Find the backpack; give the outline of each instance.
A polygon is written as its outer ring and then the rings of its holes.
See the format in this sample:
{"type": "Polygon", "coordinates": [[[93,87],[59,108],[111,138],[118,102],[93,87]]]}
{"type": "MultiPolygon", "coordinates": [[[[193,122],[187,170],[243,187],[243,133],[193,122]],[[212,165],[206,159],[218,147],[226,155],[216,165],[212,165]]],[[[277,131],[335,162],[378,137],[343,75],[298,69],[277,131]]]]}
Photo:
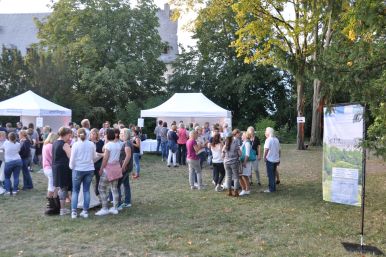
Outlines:
{"type": "Polygon", "coordinates": [[[125,147],[130,147],[132,156],[131,157],[128,164],[127,169],[125,172],[129,172],[130,173],[133,169],[133,147],[132,143],[128,140],[129,141],[124,142],[124,144],[122,144],[122,146],[120,154],[120,165],[122,165],[124,161],[125,157],[126,159],[125,147]]]}

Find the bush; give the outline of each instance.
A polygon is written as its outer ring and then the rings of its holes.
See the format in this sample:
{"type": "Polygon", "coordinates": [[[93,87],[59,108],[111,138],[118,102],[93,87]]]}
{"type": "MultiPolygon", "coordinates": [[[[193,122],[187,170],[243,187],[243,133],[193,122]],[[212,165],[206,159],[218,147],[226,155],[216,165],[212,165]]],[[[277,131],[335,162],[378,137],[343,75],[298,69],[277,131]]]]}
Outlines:
{"type": "Polygon", "coordinates": [[[295,127],[290,130],[288,129],[288,125],[286,125],[278,129],[278,131],[276,131],[276,135],[281,143],[287,144],[294,143],[296,142],[297,134],[296,127],[295,127]]]}
{"type": "Polygon", "coordinates": [[[263,142],[265,139],[265,130],[267,127],[271,127],[274,128],[276,124],[275,121],[269,118],[265,118],[260,120],[256,123],[255,130],[256,130],[256,134],[261,141],[263,142]]]}

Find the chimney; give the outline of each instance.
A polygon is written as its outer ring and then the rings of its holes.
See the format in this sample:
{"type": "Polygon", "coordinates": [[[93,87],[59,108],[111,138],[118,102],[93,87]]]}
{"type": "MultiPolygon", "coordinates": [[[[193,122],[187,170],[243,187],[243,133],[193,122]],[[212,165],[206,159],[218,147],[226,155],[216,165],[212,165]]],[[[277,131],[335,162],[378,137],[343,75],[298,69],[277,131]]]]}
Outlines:
{"type": "Polygon", "coordinates": [[[168,17],[170,14],[170,5],[167,3],[165,3],[164,6],[164,11],[168,17]]]}

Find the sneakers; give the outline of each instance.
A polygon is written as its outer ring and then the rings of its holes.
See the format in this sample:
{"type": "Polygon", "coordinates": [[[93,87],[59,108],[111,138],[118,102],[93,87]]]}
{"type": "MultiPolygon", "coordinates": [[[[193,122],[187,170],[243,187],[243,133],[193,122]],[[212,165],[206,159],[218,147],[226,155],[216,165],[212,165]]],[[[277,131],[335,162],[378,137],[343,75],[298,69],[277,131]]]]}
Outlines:
{"type": "Polygon", "coordinates": [[[74,210],[71,214],[71,218],[74,219],[78,218],[77,217],[77,212],[75,211],[74,210]]]}
{"type": "Polygon", "coordinates": [[[10,196],[12,194],[8,191],[7,191],[3,194],[6,196],[10,196]]]}
{"type": "Polygon", "coordinates": [[[123,203],[120,205],[119,206],[117,209],[119,211],[123,210],[123,208],[129,208],[133,205],[129,204],[123,203]]]}
{"type": "Polygon", "coordinates": [[[65,208],[64,209],[60,209],[60,216],[68,215],[70,212],[70,210],[65,208]]]}
{"type": "Polygon", "coordinates": [[[114,215],[118,214],[118,212],[117,208],[113,207],[112,207],[107,211],[111,214],[115,214],[114,215]]]}
{"type": "Polygon", "coordinates": [[[198,188],[195,186],[191,186],[191,190],[194,190],[198,188]]]}
{"type": "Polygon", "coordinates": [[[88,218],[88,212],[84,210],[80,213],[80,215],[79,216],[84,218],[88,218]]]}
{"type": "Polygon", "coordinates": [[[239,196],[242,196],[246,194],[246,191],[242,190],[239,194],[239,196]]]}
{"type": "Polygon", "coordinates": [[[7,191],[2,187],[0,187],[0,195],[5,193],[7,191]]]}
{"type": "Polygon", "coordinates": [[[215,191],[218,192],[224,191],[223,190],[223,188],[219,185],[218,185],[215,187],[215,191]]]}
{"type": "Polygon", "coordinates": [[[101,209],[97,212],[94,214],[97,216],[101,216],[108,215],[110,213],[108,209],[103,208],[101,209]]]}
{"type": "Polygon", "coordinates": [[[264,190],[263,193],[270,193],[272,192],[268,189],[266,190],[264,190]]]}

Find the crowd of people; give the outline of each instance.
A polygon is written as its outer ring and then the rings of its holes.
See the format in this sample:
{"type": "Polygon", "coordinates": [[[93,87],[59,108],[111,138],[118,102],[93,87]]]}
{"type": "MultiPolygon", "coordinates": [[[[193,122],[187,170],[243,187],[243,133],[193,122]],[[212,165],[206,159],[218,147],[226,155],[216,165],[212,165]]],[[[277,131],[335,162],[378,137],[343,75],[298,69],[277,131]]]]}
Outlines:
{"type": "MultiPolygon", "coordinates": [[[[89,120],[84,119],[79,126],[71,122],[65,127],[61,127],[58,132],[52,132],[48,126],[35,130],[33,123],[25,127],[19,122],[14,130],[10,124],[0,130],[0,166],[3,161],[4,171],[0,177],[0,194],[15,195],[19,192],[19,175],[21,170],[23,175],[23,190],[33,189],[33,181],[30,173],[34,162],[42,166],[44,174],[47,178],[47,203],[45,213],[49,215],[64,215],[71,214],[72,218],[82,217],[87,218],[89,214],[90,196],[95,193],[103,207],[94,214],[100,216],[118,213],[125,208],[131,207],[130,173],[133,179],[138,179],[140,175],[141,143],[141,129],[131,124],[127,129],[121,121],[111,126],[107,120],[100,129],[91,128],[89,120]],[[83,210],[78,214],[78,201],[80,192],[83,194],[83,210]],[[94,176],[96,187],[90,190],[94,176]]],[[[169,128],[167,123],[160,120],[154,131],[157,138],[157,150],[168,167],[188,166],[190,188],[200,190],[204,187],[202,171],[206,165],[212,169],[212,182],[216,192],[228,190],[228,196],[248,196],[254,172],[257,185],[261,186],[258,162],[263,158],[266,163],[268,179],[268,189],[263,192],[276,192],[276,184],[280,183],[278,176],[277,167],[280,163],[280,145],[271,127],[265,130],[266,141],[262,152],[259,139],[255,134],[254,127],[249,127],[244,133],[237,129],[230,131],[227,124],[222,125],[216,124],[210,128],[207,122],[202,127],[198,124],[172,123],[169,128]]]]}
{"type": "MultiPolygon", "coordinates": [[[[207,160],[213,171],[213,183],[215,187],[215,191],[221,191],[227,188],[229,196],[242,196],[250,194],[250,186],[252,183],[252,174],[254,170],[256,178],[256,184],[261,186],[259,167],[259,160],[261,160],[261,150],[260,141],[255,132],[254,128],[250,127],[243,133],[236,129],[229,131],[228,124],[219,125],[215,124],[210,128],[207,121],[202,128],[199,124],[190,123],[187,129],[184,123],[180,121],[177,129],[177,123],[173,122],[169,130],[167,123],[159,120],[154,132],[157,138],[157,151],[161,151],[162,161],[167,161],[167,166],[171,168],[172,160],[174,168],[180,165],[188,165],[189,171],[189,182],[191,189],[202,189],[202,171],[203,165],[207,160]],[[242,190],[239,192],[240,186],[242,190]]],[[[280,183],[277,167],[280,162],[280,143],[274,135],[274,130],[268,126],[265,132],[266,137],[263,155],[267,165],[267,173],[269,177],[269,188],[263,192],[272,192],[276,191],[276,184],[280,183]]]]}

